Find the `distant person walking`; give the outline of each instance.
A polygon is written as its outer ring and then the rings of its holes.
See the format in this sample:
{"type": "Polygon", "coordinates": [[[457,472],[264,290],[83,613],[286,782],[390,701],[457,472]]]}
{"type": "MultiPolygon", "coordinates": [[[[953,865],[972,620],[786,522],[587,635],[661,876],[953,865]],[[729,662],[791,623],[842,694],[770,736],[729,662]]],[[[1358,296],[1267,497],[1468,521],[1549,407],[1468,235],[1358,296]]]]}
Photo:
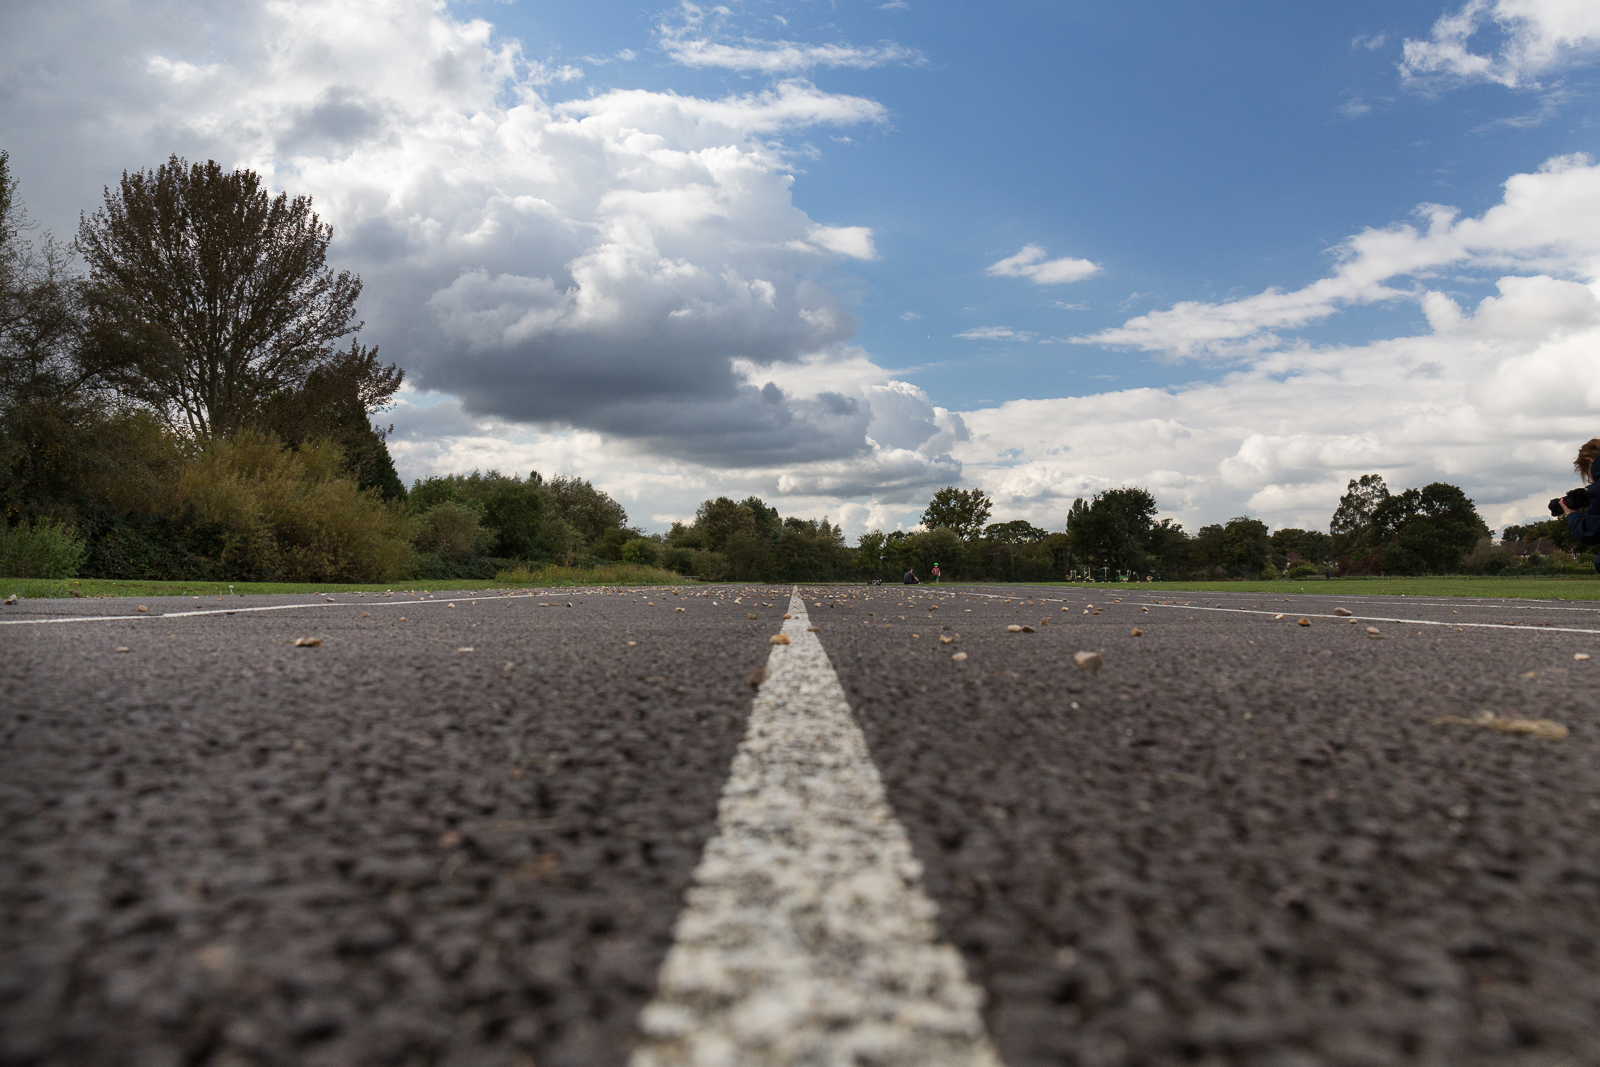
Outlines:
{"type": "MultiPolygon", "coordinates": [[[[1574,465],[1575,470],[1585,481],[1590,501],[1586,512],[1577,511],[1563,498],[1560,503],[1564,518],[1574,539],[1579,545],[1588,546],[1600,545],[1600,480],[1600,471],[1597,467],[1597,462],[1600,458],[1600,437],[1589,441],[1580,447],[1574,465]]],[[[1596,570],[1600,572],[1600,553],[1596,553],[1596,570]]]]}
{"type": "Polygon", "coordinates": [[[919,580],[915,574],[913,569],[908,569],[905,573],[902,580],[904,584],[911,585],[921,584],[919,580]]]}
{"type": "Polygon", "coordinates": [[[932,576],[935,582],[938,583],[941,576],[941,571],[938,563],[936,561],[932,567],[932,576]]]}

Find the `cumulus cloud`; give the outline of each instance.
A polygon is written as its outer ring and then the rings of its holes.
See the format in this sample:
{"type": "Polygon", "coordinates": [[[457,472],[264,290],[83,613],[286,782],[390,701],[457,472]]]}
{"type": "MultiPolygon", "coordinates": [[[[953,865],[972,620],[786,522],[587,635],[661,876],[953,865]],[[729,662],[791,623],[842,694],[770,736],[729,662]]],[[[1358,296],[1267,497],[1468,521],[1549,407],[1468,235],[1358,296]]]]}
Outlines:
{"type": "Polygon", "coordinates": [[[1402,76],[1411,81],[1446,80],[1464,82],[1491,82],[1514,88],[1537,87],[1539,79],[1593,58],[1600,50],[1600,6],[1585,0],[1470,0],[1462,8],[1442,15],[1435,23],[1427,40],[1406,39],[1403,46],[1402,76]],[[1472,51],[1469,40],[1492,27],[1500,39],[1498,50],[1491,55],[1472,51]]]}
{"type": "Polygon", "coordinates": [[[658,33],[663,50],[675,61],[686,66],[784,74],[806,71],[817,67],[863,69],[893,64],[914,65],[927,62],[920,52],[887,40],[874,47],[835,43],[813,44],[791,41],[775,41],[744,37],[732,42],[716,39],[716,24],[727,9],[719,8],[708,11],[694,4],[683,3],[676,13],[677,20],[659,24],[658,33]]]}
{"type": "Polygon", "coordinates": [[[1305,347],[1259,356],[1223,380],[1177,389],[1134,389],[1078,398],[1013,401],[991,409],[961,413],[972,436],[953,450],[969,478],[992,490],[999,514],[1029,518],[1043,526],[1059,521],[1071,499],[1125,483],[1151,487],[1164,513],[1194,527],[1236,514],[1254,514],[1274,524],[1324,528],[1349,478],[1380,471],[1395,488],[1441,480],[1464,486],[1493,526],[1539,516],[1545,500],[1568,480],[1575,444],[1595,435],[1600,414],[1600,385],[1593,376],[1593,353],[1600,344],[1600,286],[1534,275],[1501,279],[1497,293],[1466,311],[1442,293],[1429,300],[1433,333],[1360,346],[1305,347]]]}
{"type": "Polygon", "coordinates": [[[227,6],[196,1],[136,18],[112,7],[103,21],[30,8],[0,51],[9,114],[2,124],[16,160],[46,160],[56,179],[38,188],[77,187],[56,217],[73,218],[120,169],[159,162],[170,152],[258,169],[279,187],[310,194],[335,231],[334,256],[365,278],[364,336],[405,367],[414,390],[395,413],[394,455],[407,477],[479,465],[519,469],[583,457],[572,469],[633,490],[647,515],[673,511],[671,495],[724,486],[849,486],[884,499],[960,476],[947,448],[961,436],[960,419],[909,393],[847,343],[857,326],[827,283],[838,264],[877,257],[870,228],[812,218],[793,204],[789,138],[885,120],[881,104],[791,79],[720,99],[621,88],[563,101],[548,94],[577,70],[533,61],[483,19],[460,19],[428,0],[294,1],[227,6]],[[30,146],[15,131],[80,129],[65,151],[50,138],[30,146]]]}
{"type": "Polygon", "coordinates": [[[1088,260],[1066,257],[1048,260],[1044,247],[1030,243],[1013,256],[1002,259],[986,268],[986,274],[991,276],[1027,278],[1040,285],[1060,284],[1078,281],[1100,272],[1101,267],[1088,260]]]}
{"type": "Polygon", "coordinates": [[[1506,181],[1504,200],[1477,217],[1462,219],[1451,209],[1426,207],[1427,224],[1366,231],[1342,247],[1337,274],[1299,291],[1266,293],[1222,304],[1190,303],[1135,319],[1094,339],[1189,355],[1221,349],[1237,358],[1236,368],[1217,380],[1172,389],[1132,389],[1074,398],[1019,400],[962,415],[971,437],[952,448],[968,479],[992,490],[999,517],[1025,517],[1045,527],[1060,521],[1070,500],[1124,483],[1150,487],[1164,512],[1193,527],[1237,514],[1254,514],[1273,524],[1324,527],[1348,479],[1376,470],[1397,488],[1441,480],[1465,487],[1492,526],[1539,517],[1545,500],[1568,481],[1575,444],[1600,432],[1600,384],[1592,373],[1600,339],[1600,168],[1583,157],[1563,157],[1506,181]],[[1317,346],[1272,335],[1365,302],[1400,298],[1416,300],[1429,326],[1423,334],[1358,345],[1317,346]],[[1494,293],[1469,306],[1431,282],[1459,283],[1463,273],[1495,276],[1494,293]],[[1413,280],[1405,290],[1387,284],[1401,275],[1413,280]]]}
{"type": "Polygon", "coordinates": [[[1600,169],[1588,156],[1574,155],[1552,159],[1536,172],[1516,175],[1505,182],[1503,200],[1479,216],[1462,219],[1455,208],[1425,203],[1415,211],[1421,222],[1368,230],[1351,237],[1335,250],[1335,273],[1295,291],[1271,289],[1243,299],[1217,303],[1189,301],[1127,320],[1122,326],[1073,339],[1078,342],[1130,347],[1179,357],[1247,355],[1279,345],[1278,331],[1305,326],[1351,306],[1403,299],[1420,299],[1426,290],[1420,283],[1444,270],[1532,270],[1588,279],[1600,278],[1600,169]],[[1397,279],[1413,279],[1402,288],[1391,283],[1397,279]]]}
{"type": "Polygon", "coordinates": [[[1001,326],[972,328],[953,335],[957,338],[972,340],[1003,340],[1012,339],[1025,342],[1033,340],[1037,335],[1031,332],[1015,330],[1009,327],[1001,326]]]}

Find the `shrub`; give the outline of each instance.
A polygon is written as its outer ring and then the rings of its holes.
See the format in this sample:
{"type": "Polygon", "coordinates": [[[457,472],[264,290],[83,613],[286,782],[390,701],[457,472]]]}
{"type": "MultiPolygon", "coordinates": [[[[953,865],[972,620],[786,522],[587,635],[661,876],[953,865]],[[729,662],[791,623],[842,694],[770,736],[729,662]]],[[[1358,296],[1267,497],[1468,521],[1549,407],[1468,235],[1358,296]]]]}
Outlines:
{"type": "Polygon", "coordinates": [[[401,507],[383,502],[375,491],[362,491],[345,471],[342,451],[330,441],[310,441],[292,452],[270,435],[245,430],[230,438],[212,442],[181,475],[179,497],[195,521],[219,527],[218,568],[223,577],[266,576],[289,581],[390,581],[402,577],[410,565],[412,551],[405,538],[408,522],[401,507]]]}
{"type": "Polygon", "coordinates": [[[429,580],[448,580],[459,579],[486,580],[494,578],[501,572],[517,562],[511,559],[473,554],[449,556],[423,552],[414,555],[411,565],[404,577],[408,579],[429,580]]]}
{"type": "Polygon", "coordinates": [[[470,508],[454,502],[445,502],[432,507],[421,519],[411,541],[419,551],[447,556],[460,556],[482,551],[488,545],[489,535],[481,528],[478,515],[470,508]]]}
{"type": "Polygon", "coordinates": [[[21,524],[8,528],[0,528],[0,574],[6,577],[54,579],[74,577],[86,551],[86,544],[72,528],[46,520],[31,524],[21,524]]]}
{"type": "Polygon", "coordinates": [[[647,565],[654,565],[657,561],[657,547],[654,542],[644,538],[635,538],[624,543],[620,550],[620,557],[623,562],[647,565]]]}

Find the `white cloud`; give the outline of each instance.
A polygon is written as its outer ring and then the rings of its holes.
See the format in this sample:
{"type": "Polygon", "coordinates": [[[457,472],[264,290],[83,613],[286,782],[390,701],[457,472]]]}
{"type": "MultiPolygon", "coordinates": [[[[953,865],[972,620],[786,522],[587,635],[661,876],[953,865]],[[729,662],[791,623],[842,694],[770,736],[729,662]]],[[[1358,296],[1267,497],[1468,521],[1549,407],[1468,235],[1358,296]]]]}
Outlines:
{"type": "Polygon", "coordinates": [[[1013,339],[1026,342],[1031,340],[1037,335],[1027,331],[1019,331],[1005,326],[992,326],[990,327],[977,327],[955,334],[956,338],[974,340],[996,340],[1013,339]]]}
{"type": "Polygon", "coordinates": [[[713,68],[780,74],[800,72],[818,67],[864,69],[893,64],[915,65],[927,62],[920,52],[889,41],[870,47],[842,44],[813,44],[791,41],[772,41],[745,37],[732,44],[709,36],[727,12],[725,8],[707,10],[690,3],[683,3],[677,13],[679,21],[660,23],[658,32],[663,50],[675,61],[688,67],[713,68]]]}
{"type": "Polygon", "coordinates": [[[1536,87],[1540,78],[1593,58],[1600,49],[1600,5],[1588,0],[1471,0],[1458,10],[1440,16],[1426,41],[1407,39],[1403,44],[1402,77],[1414,81],[1443,79],[1469,82],[1486,81],[1512,87],[1536,87]],[[1499,51],[1492,55],[1473,52],[1468,42],[1491,24],[1500,37],[1499,51]]]}
{"type": "Polygon", "coordinates": [[[1359,97],[1354,97],[1341,104],[1335,111],[1341,117],[1347,119],[1355,119],[1370,113],[1372,107],[1359,97]]]}
{"type": "Polygon", "coordinates": [[[866,227],[835,227],[813,226],[808,235],[810,243],[825,250],[858,259],[873,260],[878,257],[873,243],[871,229],[866,227]]]}
{"type": "Polygon", "coordinates": [[[919,313],[907,310],[900,315],[901,320],[912,321],[920,320],[923,316],[919,313]]]}
{"type": "Polygon", "coordinates": [[[1038,244],[1029,244],[1016,254],[1001,260],[986,268],[986,275],[1027,278],[1040,285],[1070,283],[1089,277],[1101,271],[1099,266],[1086,259],[1065,258],[1047,259],[1047,252],[1038,244]]]}
{"type": "Polygon", "coordinates": [[[1324,528],[1348,479],[1376,470],[1396,489],[1441,480],[1464,487],[1492,527],[1543,516],[1545,501],[1568,483],[1575,446],[1600,431],[1600,381],[1593,373],[1600,346],[1600,168],[1584,157],[1563,157],[1505,182],[1505,200],[1476,217],[1459,220],[1452,209],[1426,207],[1427,226],[1365,231],[1344,245],[1336,275],[1294,292],[1273,291],[1221,304],[1191,303],[1137,318],[1091,339],[1192,356],[1221,350],[1239,358],[1236,369],[1215,381],[1170,389],[1132,389],[1082,397],[1012,401],[990,409],[961,412],[971,438],[952,449],[967,480],[993,492],[997,516],[1058,526],[1071,499],[1124,483],[1151,487],[1164,511],[1193,528],[1237,514],[1253,514],[1273,524],[1324,528]],[[1356,345],[1317,346],[1280,340],[1270,331],[1303,325],[1362,302],[1414,298],[1429,324],[1426,333],[1356,345]],[[1494,293],[1468,308],[1429,281],[1461,282],[1464,274],[1497,277],[1494,293]],[[1405,290],[1386,284],[1401,275],[1414,280],[1405,290]]]}
{"type": "Polygon", "coordinates": [[[1352,39],[1350,45],[1351,49],[1360,48],[1370,51],[1374,51],[1382,47],[1386,42],[1386,34],[1381,32],[1373,35],[1359,35],[1352,39]]]}
{"type": "Polygon", "coordinates": [[[1441,480],[1464,487],[1492,526],[1539,517],[1548,498],[1569,482],[1572,453],[1600,427],[1600,384],[1593,376],[1593,353],[1600,344],[1600,286],[1534,276],[1502,278],[1498,291],[1469,314],[1441,293],[1428,301],[1434,333],[1359,346],[1305,347],[1261,356],[1219,381],[1170,390],[1136,389],[1076,398],[1013,401],[991,409],[961,412],[972,438],[953,449],[967,479],[992,491],[998,514],[1058,526],[1072,498],[1124,483],[1151,487],[1163,511],[1194,528],[1238,514],[1255,514],[1271,524],[1324,528],[1348,479],[1376,470],[1396,489],[1441,480]]]}
{"type": "Polygon", "coordinates": [[[37,162],[56,178],[40,187],[77,187],[79,199],[55,214],[71,219],[119,169],[159,162],[170,152],[258,169],[277,186],[313,195],[318,212],[335,227],[334,258],[364,277],[365,338],[407,369],[412,389],[395,418],[394,456],[408,478],[446,468],[568,469],[635,492],[641,515],[682,511],[685,494],[716,486],[796,493],[786,508],[837,506],[801,490],[826,485],[885,501],[960,477],[947,447],[960,436],[960,419],[912,397],[848,343],[856,325],[824,280],[838,262],[877,257],[870,228],[816,223],[793,204],[789,140],[810,129],[882,122],[882,105],[794,80],[719,99],[620,88],[557,104],[540,87],[572,75],[529,60],[485,20],[458,20],[430,0],[288,1],[208,9],[200,1],[141,20],[118,13],[103,23],[30,9],[22,36],[0,43],[8,106],[0,127],[17,161],[37,162]],[[19,143],[14,130],[84,129],[65,150],[54,139],[19,143]],[[52,82],[26,56],[72,57],[52,82]]]}
{"type": "Polygon", "coordinates": [[[1124,325],[1074,340],[1160,352],[1175,357],[1246,355],[1278,346],[1277,330],[1303,327],[1350,306],[1402,299],[1419,299],[1424,291],[1416,281],[1402,288],[1389,284],[1398,278],[1426,279],[1445,269],[1481,271],[1503,269],[1542,271],[1592,280],[1600,276],[1600,167],[1584,155],[1552,158],[1537,172],[1516,175],[1506,181],[1503,201],[1476,217],[1459,219],[1455,208],[1426,204],[1416,209],[1423,227],[1406,224],[1365,231],[1348,239],[1336,251],[1336,272],[1301,289],[1286,292],[1275,288],[1239,300],[1217,303],[1188,301],[1128,320],[1124,325]]]}

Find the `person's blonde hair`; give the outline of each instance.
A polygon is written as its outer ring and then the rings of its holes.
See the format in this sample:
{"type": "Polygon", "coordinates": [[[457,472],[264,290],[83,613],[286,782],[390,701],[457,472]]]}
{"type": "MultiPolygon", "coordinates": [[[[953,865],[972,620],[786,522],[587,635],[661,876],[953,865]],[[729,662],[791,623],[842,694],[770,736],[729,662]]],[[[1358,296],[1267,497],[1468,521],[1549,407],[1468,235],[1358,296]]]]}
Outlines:
{"type": "Polygon", "coordinates": [[[1574,466],[1577,473],[1581,476],[1593,480],[1594,466],[1596,459],[1600,457],[1600,437],[1588,441],[1579,448],[1574,466]]]}

